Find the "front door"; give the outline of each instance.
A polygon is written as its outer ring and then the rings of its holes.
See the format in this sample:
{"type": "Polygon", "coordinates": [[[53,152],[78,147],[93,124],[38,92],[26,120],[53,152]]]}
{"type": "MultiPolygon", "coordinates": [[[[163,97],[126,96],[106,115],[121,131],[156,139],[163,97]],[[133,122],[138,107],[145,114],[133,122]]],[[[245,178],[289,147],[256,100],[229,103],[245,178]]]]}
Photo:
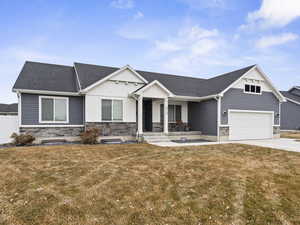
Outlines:
{"type": "Polygon", "coordinates": [[[146,132],[151,132],[152,130],[152,100],[144,100],[143,103],[143,131],[146,132]]]}

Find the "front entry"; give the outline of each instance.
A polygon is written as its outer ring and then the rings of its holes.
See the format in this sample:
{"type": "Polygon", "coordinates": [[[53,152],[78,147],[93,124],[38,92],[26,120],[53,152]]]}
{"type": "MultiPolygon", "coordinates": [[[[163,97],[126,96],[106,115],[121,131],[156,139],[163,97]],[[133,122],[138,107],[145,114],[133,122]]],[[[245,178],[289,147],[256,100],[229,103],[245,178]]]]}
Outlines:
{"type": "Polygon", "coordinates": [[[143,131],[146,132],[151,132],[152,130],[152,100],[145,99],[144,101],[143,99],[143,131]]]}

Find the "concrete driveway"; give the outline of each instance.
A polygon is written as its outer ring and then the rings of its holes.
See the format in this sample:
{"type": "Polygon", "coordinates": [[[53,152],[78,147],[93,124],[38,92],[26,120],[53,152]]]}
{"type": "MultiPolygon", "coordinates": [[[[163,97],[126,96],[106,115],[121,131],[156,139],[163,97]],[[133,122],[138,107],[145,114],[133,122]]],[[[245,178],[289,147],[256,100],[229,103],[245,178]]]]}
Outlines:
{"type": "Polygon", "coordinates": [[[278,149],[291,151],[300,152],[300,142],[295,141],[297,140],[281,138],[280,139],[264,140],[257,140],[243,141],[239,141],[239,143],[253,145],[264,147],[266,147],[278,149]]]}
{"type": "Polygon", "coordinates": [[[182,143],[168,142],[164,142],[152,143],[152,144],[160,146],[171,147],[190,146],[209,145],[222,144],[235,143],[253,145],[257,146],[273,148],[283,150],[291,151],[300,152],[300,142],[298,142],[292,139],[288,139],[283,138],[279,139],[259,140],[240,141],[236,141],[218,142],[212,142],[192,143],[182,143]]]}

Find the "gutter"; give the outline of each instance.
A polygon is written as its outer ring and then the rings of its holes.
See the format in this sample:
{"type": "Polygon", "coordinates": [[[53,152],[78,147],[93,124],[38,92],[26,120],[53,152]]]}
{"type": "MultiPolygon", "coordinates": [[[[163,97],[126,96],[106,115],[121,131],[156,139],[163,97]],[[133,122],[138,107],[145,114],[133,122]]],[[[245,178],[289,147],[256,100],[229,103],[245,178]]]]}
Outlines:
{"type": "Polygon", "coordinates": [[[13,92],[22,93],[34,94],[38,94],[55,95],[59,95],[74,96],[78,96],[82,95],[78,92],[62,92],[54,91],[38,90],[21,89],[12,89],[13,92]]]}

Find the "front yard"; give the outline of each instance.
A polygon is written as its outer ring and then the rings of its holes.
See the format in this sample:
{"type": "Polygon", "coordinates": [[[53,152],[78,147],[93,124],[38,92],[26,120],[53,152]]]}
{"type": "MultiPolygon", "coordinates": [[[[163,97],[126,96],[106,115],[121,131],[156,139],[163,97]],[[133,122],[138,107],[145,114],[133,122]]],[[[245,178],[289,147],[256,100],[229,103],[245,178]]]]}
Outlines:
{"type": "Polygon", "coordinates": [[[240,225],[245,224],[261,225],[272,224],[300,224],[300,153],[275,150],[244,145],[233,144],[174,148],[162,148],[155,146],[143,144],[131,145],[105,145],[89,146],[77,145],[0,149],[0,224],[10,224],[17,225],[26,224],[97,225],[118,225],[135,224],[139,225],[184,224],[240,225]]]}

